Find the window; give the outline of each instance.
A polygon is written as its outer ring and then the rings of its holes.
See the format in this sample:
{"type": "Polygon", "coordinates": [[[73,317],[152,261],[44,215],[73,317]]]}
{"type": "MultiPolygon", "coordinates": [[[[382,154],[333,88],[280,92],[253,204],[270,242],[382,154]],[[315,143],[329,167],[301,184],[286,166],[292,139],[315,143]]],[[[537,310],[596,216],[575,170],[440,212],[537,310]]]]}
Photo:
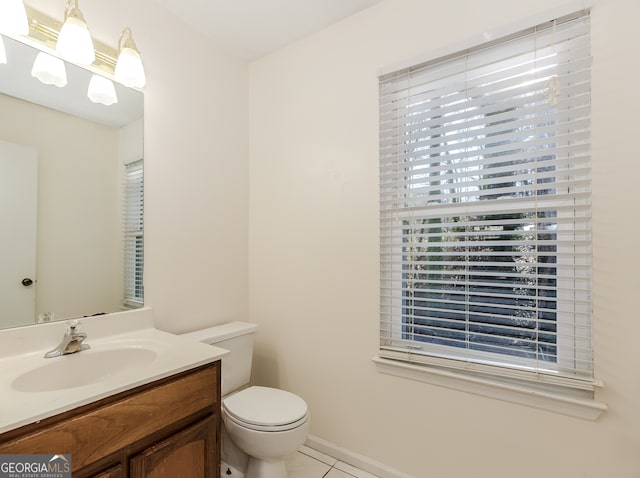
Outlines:
{"type": "Polygon", "coordinates": [[[581,12],[469,50],[380,76],[381,317],[380,326],[380,357],[432,367],[452,368],[482,374],[588,389],[594,379],[591,340],[590,102],[589,12],[581,12]]]}
{"type": "Polygon", "coordinates": [[[143,179],[143,161],[139,160],[129,163],[125,167],[124,202],[124,285],[123,307],[128,308],[137,308],[143,306],[143,268],[144,252],[143,229],[143,202],[144,198],[143,179]]]}

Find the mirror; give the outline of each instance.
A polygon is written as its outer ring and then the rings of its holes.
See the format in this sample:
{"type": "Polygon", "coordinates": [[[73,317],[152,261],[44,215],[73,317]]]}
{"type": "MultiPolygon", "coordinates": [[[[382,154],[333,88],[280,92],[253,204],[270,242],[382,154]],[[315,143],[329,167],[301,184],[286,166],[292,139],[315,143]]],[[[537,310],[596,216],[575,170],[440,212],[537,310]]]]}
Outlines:
{"type": "Polygon", "coordinates": [[[142,306],[142,229],[143,93],[115,84],[118,103],[108,106],[92,103],[87,96],[87,89],[92,72],[65,62],[68,82],[64,88],[44,84],[31,75],[31,68],[39,50],[22,42],[3,36],[8,64],[0,64],[0,217],[0,316],[0,328],[4,328],[119,311],[125,307],[142,306]],[[133,223],[139,229],[125,234],[125,229],[133,223]]]}

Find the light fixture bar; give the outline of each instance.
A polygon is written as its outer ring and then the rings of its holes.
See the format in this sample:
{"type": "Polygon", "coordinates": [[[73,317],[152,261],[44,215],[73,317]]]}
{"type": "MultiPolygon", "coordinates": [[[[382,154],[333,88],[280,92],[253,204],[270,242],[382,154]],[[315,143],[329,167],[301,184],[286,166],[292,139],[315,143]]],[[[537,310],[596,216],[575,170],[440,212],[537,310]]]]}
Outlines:
{"type": "MultiPolygon", "coordinates": [[[[43,13],[36,10],[29,6],[26,6],[27,15],[29,19],[30,30],[29,37],[43,44],[49,48],[54,49],[58,37],[58,33],[62,26],[62,22],[54,19],[43,13]]],[[[110,47],[105,44],[93,39],[96,59],[92,66],[99,68],[113,74],[115,67],[118,53],[116,49],[110,47]]]]}

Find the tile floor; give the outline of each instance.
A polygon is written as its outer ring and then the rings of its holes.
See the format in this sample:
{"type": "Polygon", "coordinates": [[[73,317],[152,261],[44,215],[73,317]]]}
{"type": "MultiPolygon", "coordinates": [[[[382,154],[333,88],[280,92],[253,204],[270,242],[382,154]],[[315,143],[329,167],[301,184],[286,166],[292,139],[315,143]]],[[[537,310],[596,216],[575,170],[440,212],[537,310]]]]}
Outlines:
{"type": "Polygon", "coordinates": [[[339,461],[336,459],[307,447],[303,446],[298,452],[287,460],[287,470],[290,478],[377,478],[376,476],[339,461]]]}

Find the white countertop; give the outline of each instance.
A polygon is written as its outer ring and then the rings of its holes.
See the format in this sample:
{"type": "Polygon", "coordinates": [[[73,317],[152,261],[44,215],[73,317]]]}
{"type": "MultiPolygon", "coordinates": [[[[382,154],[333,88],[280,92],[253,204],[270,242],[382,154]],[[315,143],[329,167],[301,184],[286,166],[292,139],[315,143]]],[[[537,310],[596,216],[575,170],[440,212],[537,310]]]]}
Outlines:
{"type": "Polygon", "coordinates": [[[87,333],[87,339],[83,342],[90,345],[92,349],[69,355],[45,359],[44,354],[56,346],[62,338],[65,330],[65,322],[40,325],[0,331],[0,433],[5,432],[121,392],[218,360],[229,352],[223,349],[155,329],[153,325],[151,310],[147,308],[138,310],[81,319],[82,331],[87,333]],[[126,348],[143,349],[153,352],[154,359],[138,365],[127,366],[113,373],[109,373],[108,366],[101,365],[102,372],[96,375],[95,382],[57,390],[35,391],[19,391],[15,385],[16,379],[33,370],[55,364],[54,369],[62,370],[71,369],[84,361],[89,363],[112,349],[126,348]]]}

